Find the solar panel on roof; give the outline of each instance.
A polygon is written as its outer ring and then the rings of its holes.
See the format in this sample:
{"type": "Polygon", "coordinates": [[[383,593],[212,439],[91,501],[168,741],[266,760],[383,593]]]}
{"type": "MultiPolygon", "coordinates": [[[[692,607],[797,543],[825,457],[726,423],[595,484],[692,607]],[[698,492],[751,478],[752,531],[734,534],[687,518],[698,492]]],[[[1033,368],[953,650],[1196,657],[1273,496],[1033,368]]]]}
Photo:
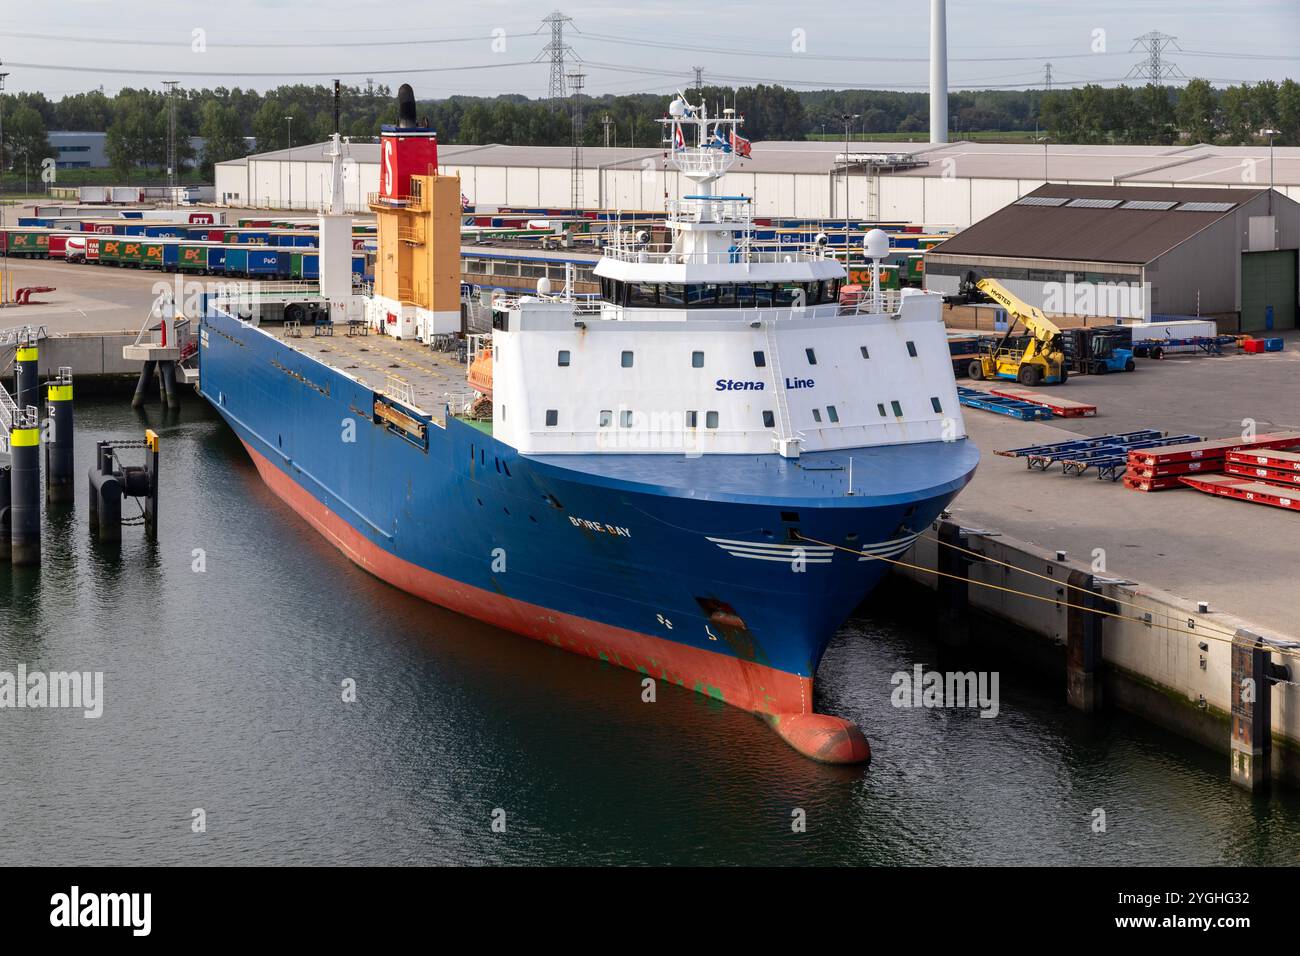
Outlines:
{"type": "Polygon", "coordinates": [[[1032,206],[1061,206],[1069,201],[1063,198],[1036,196],[1027,196],[1020,199],[1016,200],[1014,204],[1032,206]]]}
{"type": "Polygon", "coordinates": [[[1076,198],[1066,203],[1070,207],[1093,208],[1108,209],[1119,205],[1123,200],[1117,199],[1083,198],[1076,198]]]}
{"type": "Polygon", "coordinates": [[[1237,204],[1232,202],[1186,202],[1177,207],[1179,211],[1210,212],[1223,212],[1232,209],[1237,204]]]}
{"type": "Polygon", "coordinates": [[[1146,210],[1167,211],[1178,204],[1173,201],[1141,200],[1130,200],[1124,202],[1121,208],[1126,209],[1139,209],[1146,210]]]}

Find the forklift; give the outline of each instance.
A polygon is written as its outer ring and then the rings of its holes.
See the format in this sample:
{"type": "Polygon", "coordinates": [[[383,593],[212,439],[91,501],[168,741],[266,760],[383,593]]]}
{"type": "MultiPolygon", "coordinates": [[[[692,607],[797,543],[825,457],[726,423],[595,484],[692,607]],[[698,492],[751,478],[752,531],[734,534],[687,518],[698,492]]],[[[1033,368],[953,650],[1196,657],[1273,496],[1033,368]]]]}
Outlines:
{"type": "Polygon", "coordinates": [[[944,298],[946,304],[969,304],[979,302],[993,302],[1006,309],[1009,319],[1007,332],[995,346],[985,348],[969,365],[968,374],[974,380],[995,379],[1013,380],[1030,388],[1040,384],[1064,384],[1068,378],[1067,365],[1063,347],[1061,330],[1038,309],[1020,300],[996,280],[968,272],[961,282],[958,294],[944,298]],[[1009,345],[1017,322],[1022,323],[1029,334],[1024,345],[1009,345]]]}

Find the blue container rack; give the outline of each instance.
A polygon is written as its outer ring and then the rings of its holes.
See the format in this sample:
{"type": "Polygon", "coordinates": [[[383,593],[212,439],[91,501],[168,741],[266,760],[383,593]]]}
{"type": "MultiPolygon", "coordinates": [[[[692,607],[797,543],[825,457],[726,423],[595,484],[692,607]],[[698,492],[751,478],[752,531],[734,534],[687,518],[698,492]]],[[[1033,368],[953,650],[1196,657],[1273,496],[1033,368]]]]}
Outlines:
{"type": "Polygon", "coordinates": [[[1165,435],[1153,428],[1136,431],[1049,444],[1036,445],[994,452],[1000,455],[1010,457],[1024,457],[1029,470],[1047,471],[1057,462],[1061,462],[1063,474],[1078,477],[1091,468],[1096,468],[1098,480],[1118,481],[1127,467],[1128,452],[1132,450],[1190,443],[1204,440],[1200,435],[1165,435]]]}
{"type": "Polygon", "coordinates": [[[959,403],[963,406],[988,411],[1027,421],[1051,419],[1052,415],[1051,410],[1044,406],[1018,400],[997,396],[975,389],[962,386],[958,386],[959,403]]]}

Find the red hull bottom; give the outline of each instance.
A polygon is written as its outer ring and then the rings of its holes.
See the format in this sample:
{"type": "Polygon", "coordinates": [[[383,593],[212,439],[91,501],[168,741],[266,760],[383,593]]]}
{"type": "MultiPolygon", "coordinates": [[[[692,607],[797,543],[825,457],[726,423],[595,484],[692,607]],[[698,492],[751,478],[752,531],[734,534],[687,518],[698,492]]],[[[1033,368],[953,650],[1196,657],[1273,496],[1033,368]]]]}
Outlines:
{"type": "Polygon", "coordinates": [[[763,717],[795,750],[816,761],[839,764],[865,762],[871,751],[862,731],[845,719],[811,712],[813,679],[523,602],[442,576],[397,557],[372,543],[245,442],[246,447],[266,486],[356,564],[395,587],[452,611],[569,651],[613,663],[700,692],[763,717]]]}

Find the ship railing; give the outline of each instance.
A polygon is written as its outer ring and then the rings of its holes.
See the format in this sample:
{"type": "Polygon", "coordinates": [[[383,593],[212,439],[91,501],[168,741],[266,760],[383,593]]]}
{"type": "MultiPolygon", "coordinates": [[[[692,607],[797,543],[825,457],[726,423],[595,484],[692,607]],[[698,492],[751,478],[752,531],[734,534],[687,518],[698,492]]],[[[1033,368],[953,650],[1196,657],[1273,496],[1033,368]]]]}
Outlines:
{"type": "Polygon", "coordinates": [[[602,312],[600,296],[596,294],[584,294],[567,297],[563,295],[544,295],[531,293],[495,295],[492,299],[492,310],[510,311],[519,309],[526,301],[533,302],[566,303],[572,306],[574,315],[598,315],[602,312]]]}
{"type": "Polygon", "coordinates": [[[886,289],[874,294],[869,291],[863,293],[853,301],[841,304],[840,315],[897,314],[901,309],[902,290],[886,289]]]}
{"type": "Polygon", "coordinates": [[[670,217],[678,220],[692,222],[705,222],[734,223],[747,226],[752,222],[753,207],[748,199],[743,199],[720,197],[673,199],[667,203],[667,211],[670,217]]]}
{"type": "Polygon", "coordinates": [[[12,348],[20,344],[34,344],[48,337],[47,326],[38,326],[25,325],[6,329],[0,329],[0,349],[7,348],[12,348]]]}
{"type": "Polygon", "coordinates": [[[383,393],[397,402],[412,408],[417,407],[413,387],[410,382],[390,373],[386,377],[383,393]]]}
{"type": "Polygon", "coordinates": [[[378,192],[369,192],[367,196],[367,203],[370,208],[389,209],[411,211],[428,211],[424,197],[419,194],[397,197],[387,197],[378,192]]]}
{"type": "Polygon", "coordinates": [[[604,248],[602,255],[616,261],[649,264],[751,264],[823,261],[825,257],[820,252],[798,251],[758,251],[738,246],[726,252],[694,253],[675,252],[670,244],[611,244],[604,248]]]}
{"type": "Polygon", "coordinates": [[[735,162],[735,156],[733,152],[709,148],[691,148],[682,150],[675,150],[672,154],[672,160],[675,167],[687,176],[707,177],[725,174],[735,162]]]}
{"type": "Polygon", "coordinates": [[[35,406],[28,406],[20,408],[2,384],[0,384],[0,440],[0,450],[8,451],[9,432],[17,428],[34,428],[39,426],[39,412],[35,406]]]}

